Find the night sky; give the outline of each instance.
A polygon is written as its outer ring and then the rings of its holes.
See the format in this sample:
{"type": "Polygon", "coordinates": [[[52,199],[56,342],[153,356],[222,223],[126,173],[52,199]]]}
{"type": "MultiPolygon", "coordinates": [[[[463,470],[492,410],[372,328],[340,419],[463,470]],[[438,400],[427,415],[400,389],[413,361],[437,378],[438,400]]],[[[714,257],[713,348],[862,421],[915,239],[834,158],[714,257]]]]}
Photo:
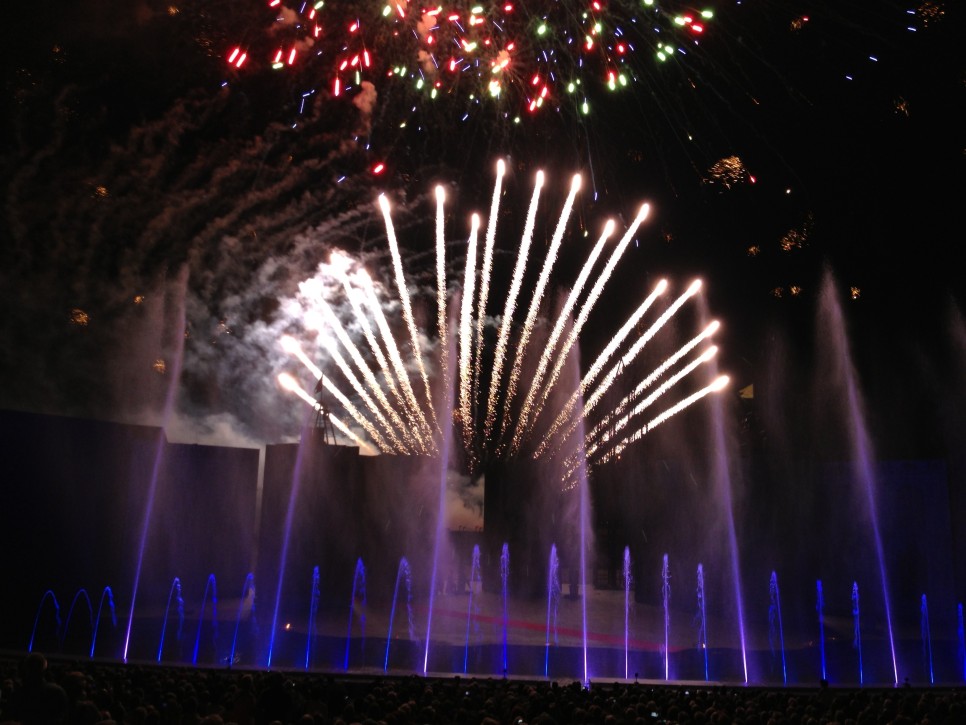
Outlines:
{"type": "MultiPolygon", "coordinates": [[[[698,44],[681,32],[673,38],[680,57],[658,62],[643,31],[621,66],[630,83],[611,93],[593,61],[581,69],[592,111],[585,117],[558,84],[535,114],[522,101],[539,44],[523,45],[517,81],[498,103],[479,100],[471,72],[433,100],[373,71],[372,94],[352,87],[334,96],[331,71],[342,42],[334,31],[316,46],[328,54],[273,71],[271,50],[302,36],[263,0],[81,1],[7,7],[3,21],[0,267],[0,407],[158,425],[172,376],[181,375],[168,436],[178,440],[258,444],[295,436],[306,410],[273,380],[287,364],[276,340],[299,329],[287,303],[336,246],[388,275],[384,231],[374,198],[384,190],[395,200],[397,229],[414,282],[432,279],[431,235],[423,233],[433,184],[449,185],[453,265],[464,248],[469,211],[486,211],[497,157],[510,161],[508,209],[522,219],[536,169],[547,170],[549,209],[559,206],[574,171],[586,176],[575,217],[593,236],[610,215],[625,225],[643,200],[652,202],[654,213],[619,266],[584,344],[598,348],[657,279],[665,275],[681,288],[695,275],[705,279],[709,311],[723,321],[721,370],[734,376],[734,390],[762,382],[776,338],[808,369],[823,273],[832,273],[872,409],[912,417],[964,393],[961,249],[966,78],[957,8],[942,2],[719,2],[698,44]],[[241,69],[228,63],[233,48],[245,46],[253,55],[241,69]]],[[[574,28],[580,3],[525,2],[521,14],[552,6],[574,28]]],[[[328,27],[343,28],[354,9],[372,14],[368,2],[329,8],[328,27]]],[[[558,73],[575,72],[577,54],[558,36],[547,44],[561,56],[558,73]]],[[[386,63],[399,44],[374,42],[374,63],[386,63]]],[[[930,452],[918,433],[910,447],[891,442],[902,455],[930,452]]],[[[575,276],[580,257],[561,262],[561,285],[575,276]]],[[[638,14],[632,3],[612,2],[609,13],[638,14]]],[[[670,38],[670,15],[653,24],[670,38]]],[[[285,0],[290,19],[298,6],[285,0]]]]}

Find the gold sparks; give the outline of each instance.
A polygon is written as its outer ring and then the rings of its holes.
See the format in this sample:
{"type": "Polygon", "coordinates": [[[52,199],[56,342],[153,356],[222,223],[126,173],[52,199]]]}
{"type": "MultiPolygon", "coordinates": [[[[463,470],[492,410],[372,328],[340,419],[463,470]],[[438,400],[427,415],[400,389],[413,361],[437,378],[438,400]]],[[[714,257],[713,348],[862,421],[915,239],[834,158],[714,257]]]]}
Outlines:
{"type": "Polygon", "coordinates": [[[783,287],[779,286],[772,289],[771,292],[772,296],[778,299],[782,299],[784,291],[783,287]]]}
{"type": "Polygon", "coordinates": [[[108,189],[102,185],[97,185],[94,190],[94,195],[99,198],[107,198],[109,195],[108,189]]]}
{"type": "Polygon", "coordinates": [[[802,287],[798,285],[792,285],[789,287],[789,291],[792,296],[796,297],[800,295],[802,291],[802,287]]]}
{"type": "Polygon", "coordinates": [[[809,235],[814,224],[814,219],[813,214],[809,211],[805,220],[800,228],[794,228],[787,231],[780,240],[779,244],[782,250],[788,252],[797,249],[801,249],[806,245],[809,235]]]}
{"type": "Polygon", "coordinates": [[[78,326],[87,326],[89,322],[89,315],[83,310],[79,308],[75,308],[71,310],[69,319],[71,324],[78,326]]]}
{"type": "Polygon", "coordinates": [[[853,300],[858,300],[861,295],[861,289],[856,286],[850,286],[850,298],[853,300]]]}
{"type": "Polygon", "coordinates": [[[753,257],[757,256],[761,253],[760,245],[754,244],[747,248],[746,252],[748,256],[753,257]]]}
{"type": "Polygon", "coordinates": [[[174,16],[179,14],[180,10],[177,6],[173,5],[169,5],[167,8],[167,12],[169,16],[174,16]]]}
{"type": "Polygon", "coordinates": [[[928,27],[930,23],[935,23],[941,21],[944,17],[944,7],[939,3],[934,2],[927,0],[917,8],[916,13],[922,22],[924,28],[928,27]]]}
{"type": "Polygon", "coordinates": [[[717,183],[728,189],[737,184],[749,181],[750,176],[741,159],[737,156],[730,156],[717,161],[708,171],[709,176],[704,179],[704,183],[712,184],[717,183]]]}
{"type": "Polygon", "coordinates": [[[159,358],[154,361],[152,366],[155,371],[156,372],[161,375],[165,374],[166,370],[166,364],[164,358],[159,358]]]}
{"type": "Polygon", "coordinates": [[[799,230],[791,229],[781,238],[780,243],[781,249],[786,252],[795,249],[800,249],[804,245],[805,237],[799,230]]]}
{"type": "Polygon", "coordinates": [[[894,105],[897,113],[901,114],[909,118],[910,112],[909,105],[907,100],[900,96],[895,100],[894,105]]]}
{"type": "Polygon", "coordinates": [[[144,295],[134,295],[133,301],[135,305],[139,305],[143,303],[144,301],[144,295]]]}
{"type": "Polygon", "coordinates": [[[797,32],[802,30],[808,22],[809,20],[808,16],[803,15],[793,19],[790,24],[790,31],[797,32]]]}

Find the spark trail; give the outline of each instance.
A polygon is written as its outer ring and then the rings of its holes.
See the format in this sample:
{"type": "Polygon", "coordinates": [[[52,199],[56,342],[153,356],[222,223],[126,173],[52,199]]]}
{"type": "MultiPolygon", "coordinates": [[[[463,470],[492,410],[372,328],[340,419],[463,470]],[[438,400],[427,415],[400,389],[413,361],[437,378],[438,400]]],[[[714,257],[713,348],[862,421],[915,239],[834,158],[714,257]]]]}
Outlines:
{"type": "Polygon", "coordinates": [[[544,182],[544,175],[541,170],[537,174],[521,243],[513,273],[510,290],[507,299],[499,331],[489,389],[484,437],[488,440],[491,436],[496,417],[496,408],[501,379],[506,356],[506,352],[517,299],[521,289],[533,235],[533,231],[540,193],[544,182]]]}

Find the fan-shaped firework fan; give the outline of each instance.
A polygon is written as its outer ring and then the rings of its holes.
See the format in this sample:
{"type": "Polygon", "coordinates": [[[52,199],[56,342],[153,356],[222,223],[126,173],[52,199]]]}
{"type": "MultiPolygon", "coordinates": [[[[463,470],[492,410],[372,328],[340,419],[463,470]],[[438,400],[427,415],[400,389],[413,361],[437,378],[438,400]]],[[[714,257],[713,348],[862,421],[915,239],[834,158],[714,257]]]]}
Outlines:
{"type": "MultiPolygon", "coordinates": [[[[564,482],[571,482],[581,462],[604,463],[656,426],[728,382],[723,375],[682,395],[664,395],[684,389],[697,369],[715,356],[714,345],[697,352],[719,326],[711,323],[643,376],[615,407],[600,413],[605,394],[617,380],[625,381],[644,348],[702,286],[697,280],[658,313],[658,301],[671,287],[662,279],[607,343],[576,385],[566,383],[565,366],[577,350],[579,338],[620,258],[649,214],[645,203],[615,245],[606,251],[616,225],[608,220],[571,289],[551,315],[544,303],[581,181],[576,175],[560,213],[536,283],[524,290],[544,176],[538,171],[508,288],[499,306],[491,287],[505,166],[500,160],[481,254],[479,236],[482,223],[478,215],[472,217],[459,303],[447,308],[443,188],[436,191],[436,335],[418,327],[387,198],[380,196],[398,296],[381,300],[370,275],[339,253],[300,289],[307,305],[305,325],[318,333],[326,355],[351,391],[347,393],[315,364],[293,337],[282,338],[283,347],[300,360],[319,382],[318,389],[336,398],[350,422],[325,409],[332,423],[360,446],[387,453],[435,455],[448,431],[449,412],[437,407],[443,400],[454,400],[454,419],[472,469],[482,460],[522,456],[560,460],[564,482]],[[391,325],[385,310],[400,310],[403,324],[391,325]],[[332,308],[347,303],[351,309],[346,323],[332,308]],[[488,344],[487,321],[495,326],[495,343],[488,344]],[[445,395],[450,380],[455,393],[445,395]]],[[[279,381],[318,409],[323,407],[287,373],[279,381]]]]}

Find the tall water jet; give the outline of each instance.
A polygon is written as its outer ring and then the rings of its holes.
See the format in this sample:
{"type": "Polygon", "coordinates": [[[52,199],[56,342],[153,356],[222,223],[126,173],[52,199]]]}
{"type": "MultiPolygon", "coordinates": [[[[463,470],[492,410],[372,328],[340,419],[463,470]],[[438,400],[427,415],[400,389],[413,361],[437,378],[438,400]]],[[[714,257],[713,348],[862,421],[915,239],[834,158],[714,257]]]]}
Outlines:
{"type": "Polygon", "coordinates": [[[181,641],[183,622],[184,624],[184,604],[180,579],[176,576],[172,583],[167,601],[158,650],[157,658],[157,662],[160,663],[162,659],[167,626],[172,600],[175,601],[178,618],[177,642],[181,641]]]}
{"type": "Polygon", "coordinates": [[[32,652],[39,620],[45,603],[48,599],[52,600],[54,608],[56,627],[55,635],[59,641],[62,621],[61,623],[60,612],[60,606],[52,590],[47,590],[43,595],[37,609],[30,640],[28,647],[28,652],[32,652]]]}
{"type": "Polygon", "coordinates": [[[506,676],[508,669],[508,659],[507,655],[508,641],[508,588],[509,566],[509,544],[505,542],[502,547],[501,558],[502,605],[502,663],[503,675],[506,676]]]}
{"type": "Polygon", "coordinates": [[[742,579],[735,519],[734,492],[734,474],[732,470],[732,454],[725,433],[726,429],[724,405],[720,398],[715,398],[710,404],[710,420],[713,462],[712,477],[715,487],[715,495],[723,513],[727,539],[727,550],[730,557],[730,565],[741,659],[744,684],[749,682],[747,655],[747,646],[742,588],[742,579]]]}
{"type": "Polygon", "coordinates": [[[883,543],[880,531],[876,484],[873,468],[874,457],[856,372],[853,366],[840,303],[837,297],[833,279],[830,273],[826,273],[821,294],[821,307],[829,318],[822,332],[823,340],[828,339],[831,332],[832,349],[838,355],[832,362],[834,369],[829,371],[843,388],[841,392],[844,401],[852,458],[852,474],[863,494],[876,556],[892,664],[894,684],[898,685],[898,666],[891,610],[891,598],[886,569],[883,543]]]}
{"type": "Polygon", "coordinates": [[[244,582],[236,618],[231,650],[229,655],[228,664],[229,668],[236,663],[236,654],[238,635],[242,618],[246,608],[249,608],[251,618],[254,623],[255,603],[255,596],[254,573],[248,573],[244,582]]]}
{"type": "Polygon", "coordinates": [[[87,607],[89,622],[89,631],[93,634],[94,625],[93,620],[93,607],[89,596],[85,588],[81,588],[75,593],[70,606],[61,637],[61,648],[63,649],[66,642],[73,613],[78,601],[84,601],[87,607]]]}
{"type": "Polygon", "coordinates": [[[853,582],[852,593],[853,634],[853,646],[857,653],[859,686],[864,685],[864,677],[862,657],[862,649],[860,619],[860,608],[859,591],[857,582],[853,582]]]}
{"type": "Polygon", "coordinates": [[[703,657],[705,681],[709,681],[708,643],[707,632],[706,605],[704,575],[703,565],[700,562],[697,566],[697,571],[696,575],[697,579],[697,620],[698,626],[697,645],[702,652],[703,657]]]}
{"type": "Polygon", "coordinates": [[[585,687],[589,687],[588,652],[587,596],[587,584],[586,580],[587,564],[587,549],[589,545],[588,535],[590,512],[589,494],[586,470],[586,461],[582,459],[579,467],[580,509],[580,576],[583,670],[583,682],[585,687]]]}
{"type": "Polygon", "coordinates": [[[622,577],[622,581],[624,592],[624,678],[627,679],[629,672],[628,663],[629,641],[629,631],[630,591],[632,579],[631,572],[631,559],[629,547],[625,546],[623,558],[622,577]]]}
{"type": "Polygon", "coordinates": [[[816,593],[817,597],[816,604],[816,609],[818,617],[819,631],[819,642],[821,679],[827,682],[825,644],[824,619],[824,612],[823,589],[821,580],[817,580],[816,585],[816,593]]]}
{"type": "Polygon", "coordinates": [[[192,664],[197,665],[199,648],[203,626],[205,610],[208,598],[209,588],[211,591],[211,619],[213,631],[212,636],[213,644],[217,649],[217,591],[216,582],[214,574],[210,574],[206,582],[204,594],[202,601],[192,659],[192,664]]]}
{"type": "Polygon", "coordinates": [[[477,583],[481,583],[480,560],[480,551],[478,545],[474,545],[472,553],[472,559],[469,583],[469,592],[467,614],[466,634],[464,652],[464,661],[463,672],[466,673],[468,668],[468,657],[471,627],[474,610],[474,593],[477,583]]]}
{"type": "Polygon", "coordinates": [[[557,646],[557,614],[561,591],[559,575],[559,562],[556,545],[552,544],[550,553],[548,567],[547,594],[547,614],[544,676],[549,678],[549,657],[551,642],[551,631],[553,635],[553,645],[557,646]]]}
{"type": "Polygon", "coordinates": [[[281,606],[282,593],[291,534],[295,511],[301,485],[302,472],[306,446],[304,435],[298,446],[292,477],[292,486],[289,497],[282,534],[282,545],[279,560],[278,578],[276,588],[275,598],[266,664],[266,668],[270,669],[273,661],[274,648],[278,625],[278,619],[281,606]]]}
{"type": "Polygon", "coordinates": [[[173,413],[183,360],[185,333],[186,327],[184,306],[185,292],[189,269],[185,266],[179,271],[180,304],[175,311],[174,333],[171,337],[173,365],[170,366],[171,375],[165,399],[145,505],[140,528],[141,532],[136,561],[129,613],[122,654],[122,660],[127,663],[135,609],[153,509],[156,496],[165,441],[165,429],[173,413]]]}
{"type": "Polygon", "coordinates": [[[415,641],[412,607],[411,572],[409,564],[406,558],[402,556],[398,566],[390,614],[384,664],[384,672],[388,670],[390,647],[400,584],[404,582],[406,589],[406,600],[408,635],[410,641],[415,641]]]}
{"type": "MultiPolygon", "coordinates": [[[[445,522],[447,494],[447,476],[452,438],[452,431],[444,424],[441,430],[439,450],[439,494],[435,533],[433,559],[431,572],[423,664],[423,673],[427,674],[432,627],[432,621],[440,554],[445,536],[445,522]]],[[[443,402],[443,406],[437,419],[445,421],[450,419],[449,411],[453,411],[455,373],[459,365],[449,365],[446,371],[447,377],[444,381],[443,402]]],[[[452,304],[449,319],[449,338],[440,342],[450,346],[447,359],[453,359],[452,350],[454,330],[455,326],[452,317],[455,311],[460,309],[460,300],[458,295],[452,304]]]]}
{"type": "Polygon", "coordinates": [[[958,653],[962,676],[964,681],[966,681],[966,630],[964,630],[963,606],[961,602],[957,607],[957,627],[958,653]]]}
{"type": "MultiPolygon", "coordinates": [[[[344,661],[344,669],[348,671],[353,620],[357,607],[359,611],[359,621],[361,640],[361,648],[364,658],[365,646],[365,634],[366,612],[367,607],[365,569],[363,561],[360,557],[356,563],[354,571],[347,632],[344,661]]],[[[363,667],[365,663],[363,659],[363,667]]]]}
{"type": "Polygon", "coordinates": [[[107,601],[110,611],[112,625],[116,628],[117,624],[116,613],[112,589],[107,585],[102,592],[102,593],[95,620],[91,643],[90,654],[90,658],[94,659],[97,637],[103,608],[105,601],[107,601]]]}
{"type": "Polygon", "coordinates": [[[772,570],[769,587],[770,603],[768,612],[769,630],[769,641],[774,655],[774,643],[777,638],[779,644],[783,679],[783,684],[787,684],[787,672],[781,612],[780,595],[777,573],[772,570]]]}
{"type": "Polygon", "coordinates": [[[670,612],[669,608],[671,591],[668,555],[664,553],[661,573],[662,581],[662,592],[664,636],[663,652],[664,658],[664,675],[666,682],[669,678],[669,649],[670,627],[670,612]]]}
{"type": "Polygon", "coordinates": [[[318,566],[313,567],[311,584],[309,614],[307,626],[307,632],[304,667],[307,671],[311,666],[313,648],[316,631],[316,620],[320,595],[320,588],[319,583],[320,575],[318,566]]]}
{"type": "Polygon", "coordinates": [[[927,599],[926,594],[922,594],[921,599],[921,636],[923,652],[923,659],[928,673],[930,685],[934,684],[934,679],[933,658],[927,599]]]}

